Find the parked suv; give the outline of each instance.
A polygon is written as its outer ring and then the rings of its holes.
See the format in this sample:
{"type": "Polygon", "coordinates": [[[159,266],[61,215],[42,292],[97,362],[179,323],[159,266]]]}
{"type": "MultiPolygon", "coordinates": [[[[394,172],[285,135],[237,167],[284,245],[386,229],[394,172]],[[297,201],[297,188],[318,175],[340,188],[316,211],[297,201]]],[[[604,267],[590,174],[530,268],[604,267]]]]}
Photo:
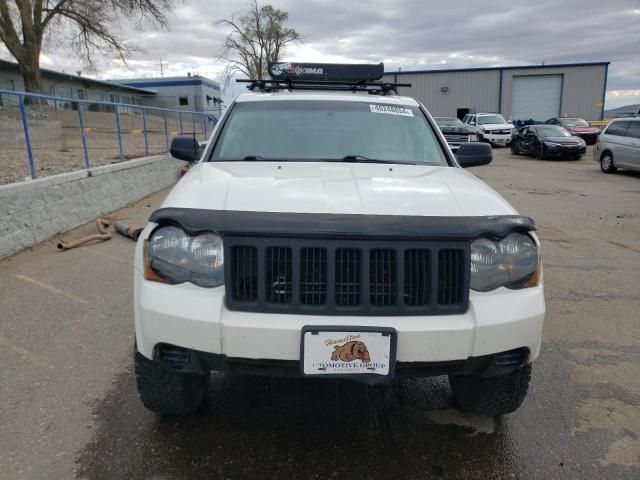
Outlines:
{"type": "Polygon", "coordinates": [[[515,134],[515,128],[513,124],[507,122],[502,115],[495,113],[479,113],[475,114],[468,114],[463,118],[463,122],[475,128],[480,140],[499,145],[508,146],[511,141],[513,132],[515,134]]]}
{"type": "Polygon", "coordinates": [[[463,123],[460,119],[452,117],[434,117],[435,122],[444,136],[448,144],[452,151],[456,151],[463,143],[478,141],[477,135],[475,129],[463,123]]]}
{"type": "MultiPolygon", "coordinates": [[[[464,411],[496,415],[515,411],[526,397],[533,362],[539,355],[545,309],[539,247],[534,221],[521,215],[490,187],[463,168],[491,162],[491,146],[479,143],[463,143],[454,157],[426,108],[414,99],[393,94],[394,85],[370,82],[383,75],[383,66],[346,68],[333,65],[279,64],[270,70],[275,80],[250,83],[254,91],[237,97],[217,124],[204,153],[152,215],[137,244],[134,266],[135,369],[139,394],[144,406],[162,414],[185,414],[195,411],[205,399],[211,371],[323,379],[342,378],[373,384],[393,382],[393,378],[449,375],[455,402],[464,411]],[[315,75],[336,81],[309,86],[315,75]]],[[[194,162],[199,147],[192,137],[175,137],[170,151],[175,158],[194,162]]]]}
{"type": "Polygon", "coordinates": [[[623,118],[613,120],[603,131],[599,138],[593,151],[593,157],[595,161],[599,163],[602,171],[606,173],[613,173],[619,168],[623,168],[640,171],[640,115],[632,118],[623,118]]]}

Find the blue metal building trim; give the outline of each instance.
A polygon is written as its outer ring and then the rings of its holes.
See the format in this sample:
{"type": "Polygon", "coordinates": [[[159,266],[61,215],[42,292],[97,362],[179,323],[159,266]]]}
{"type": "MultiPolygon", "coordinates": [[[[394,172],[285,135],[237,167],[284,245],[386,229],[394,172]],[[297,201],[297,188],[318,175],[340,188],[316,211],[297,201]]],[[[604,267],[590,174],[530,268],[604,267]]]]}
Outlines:
{"type": "Polygon", "coordinates": [[[499,69],[499,83],[498,104],[498,108],[497,112],[501,114],[502,114],[502,103],[503,83],[503,69],[499,69]]]}
{"type": "Polygon", "coordinates": [[[203,85],[220,91],[220,86],[212,82],[206,80],[200,79],[194,79],[192,80],[179,80],[157,81],[146,82],[144,81],[129,81],[121,84],[140,88],[154,87],[159,88],[163,87],[184,86],[192,86],[203,85]]]}
{"type": "Polygon", "coordinates": [[[605,68],[604,86],[603,87],[602,101],[600,119],[601,121],[604,117],[604,110],[606,94],[607,85],[608,77],[608,72],[609,64],[607,64],[605,68]]]}
{"type": "Polygon", "coordinates": [[[406,74],[429,73],[470,72],[492,71],[501,70],[533,69],[547,69],[573,67],[600,66],[607,66],[611,63],[607,61],[608,62],[595,62],[575,63],[559,64],[537,65],[510,66],[494,67],[476,67],[472,68],[450,69],[417,70],[410,71],[390,72],[385,72],[385,74],[393,74],[402,75],[406,74]]]}
{"type": "Polygon", "coordinates": [[[563,116],[562,108],[563,106],[564,92],[565,78],[564,74],[561,74],[561,89],[560,93],[559,112],[559,116],[563,116]]]}

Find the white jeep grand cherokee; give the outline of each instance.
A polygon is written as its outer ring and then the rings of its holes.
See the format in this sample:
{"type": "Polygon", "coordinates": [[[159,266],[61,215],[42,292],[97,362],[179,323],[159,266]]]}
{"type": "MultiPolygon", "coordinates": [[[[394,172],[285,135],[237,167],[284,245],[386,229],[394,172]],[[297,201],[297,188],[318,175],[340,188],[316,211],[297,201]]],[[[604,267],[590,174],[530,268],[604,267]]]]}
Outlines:
{"type": "MultiPolygon", "coordinates": [[[[240,95],[221,118],[201,158],[172,190],[159,210],[154,212],[136,247],[134,293],[136,337],[135,368],[140,399],[148,409],[165,414],[188,414],[203,403],[211,371],[298,377],[347,378],[372,384],[393,382],[394,377],[448,375],[459,409],[498,416],[516,410],[525,398],[533,362],[539,354],[545,309],[539,248],[533,220],[519,215],[499,194],[461,167],[485,164],[492,160],[489,144],[462,144],[455,158],[426,108],[414,99],[392,95],[393,86],[364,83],[341,90],[338,82],[315,85],[271,82],[252,84],[263,92],[240,95]]],[[[173,157],[194,161],[198,147],[190,137],[177,137],[172,144],[173,157]]]]}

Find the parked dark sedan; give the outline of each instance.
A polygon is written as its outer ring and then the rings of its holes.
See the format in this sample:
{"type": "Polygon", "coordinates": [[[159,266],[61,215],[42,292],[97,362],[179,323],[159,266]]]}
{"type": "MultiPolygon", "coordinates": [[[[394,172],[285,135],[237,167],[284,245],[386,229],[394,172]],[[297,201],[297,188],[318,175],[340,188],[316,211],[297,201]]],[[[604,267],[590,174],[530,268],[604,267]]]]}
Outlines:
{"type": "Polygon", "coordinates": [[[578,137],[574,136],[563,127],[554,125],[530,125],[522,128],[517,131],[511,143],[511,151],[514,155],[521,154],[526,154],[535,155],[537,159],[554,158],[566,158],[579,159],[586,151],[586,145],[585,141],[578,137]]]}
{"type": "Polygon", "coordinates": [[[463,123],[460,119],[451,117],[434,117],[434,120],[442,132],[448,144],[453,151],[457,150],[463,143],[478,141],[477,135],[473,128],[463,123]]]}
{"type": "Polygon", "coordinates": [[[587,145],[592,145],[596,143],[598,135],[600,134],[600,129],[591,125],[585,119],[570,117],[557,117],[546,120],[544,124],[557,125],[561,126],[569,131],[572,135],[580,137],[585,141],[587,145]]]}

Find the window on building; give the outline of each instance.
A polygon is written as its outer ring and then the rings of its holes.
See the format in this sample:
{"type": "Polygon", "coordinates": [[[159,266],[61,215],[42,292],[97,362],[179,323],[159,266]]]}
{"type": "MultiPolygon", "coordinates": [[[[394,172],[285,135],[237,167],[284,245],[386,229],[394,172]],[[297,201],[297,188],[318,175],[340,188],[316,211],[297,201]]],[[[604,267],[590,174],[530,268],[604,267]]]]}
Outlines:
{"type": "Polygon", "coordinates": [[[179,105],[181,106],[185,106],[189,105],[188,97],[184,96],[186,97],[179,97],[179,105]]]}
{"type": "Polygon", "coordinates": [[[78,98],[81,99],[85,99],[85,93],[83,89],[78,89],[77,92],[78,98]]]}

